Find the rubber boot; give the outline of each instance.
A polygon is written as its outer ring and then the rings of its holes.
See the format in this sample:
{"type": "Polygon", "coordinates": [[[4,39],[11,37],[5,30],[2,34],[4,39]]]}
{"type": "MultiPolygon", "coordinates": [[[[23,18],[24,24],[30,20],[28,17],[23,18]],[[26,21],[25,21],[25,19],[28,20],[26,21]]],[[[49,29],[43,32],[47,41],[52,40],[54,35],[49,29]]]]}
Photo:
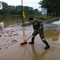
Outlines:
{"type": "Polygon", "coordinates": [[[50,47],[47,41],[45,41],[47,40],[43,41],[46,45],[47,46],[43,49],[49,49],[50,47]]]}
{"type": "Polygon", "coordinates": [[[36,37],[32,37],[32,39],[30,43],[28,44],[34,44],[34,38],[36,37]]]}

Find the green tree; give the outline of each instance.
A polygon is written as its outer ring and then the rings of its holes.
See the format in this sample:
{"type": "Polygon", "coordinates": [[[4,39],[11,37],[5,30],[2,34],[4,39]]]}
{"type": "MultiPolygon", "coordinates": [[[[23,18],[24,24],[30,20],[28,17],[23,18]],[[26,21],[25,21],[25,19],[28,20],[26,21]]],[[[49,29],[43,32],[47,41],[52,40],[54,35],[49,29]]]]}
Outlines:
{"type": "Polygon", "coordinates": [[[4,9],[0,10],[0,12],[2,15],[6,15],[9,14],[9,8],[7,3],[3,2],[2,1],[3,8],[4,9]]]}
{"type": "MultiPolygon", "coordinates": [[[[18,5],[19,6],[13,6],[6,4],[8,3],[3,2],[2,5],[3,3],[3,8],[4,9],[0,10],[0,14],[3,15],[8,15],[6,16],[10,15],[22,17],[22,6],[18,5]]],[[[39,16],[40,14],[41,13],[37,10],[39,9],[33,9],[32,7],[24,6],[24,10],[25,12],[26,18],[39,16]]]]}
{"type": "Polygon", "coordinates": [[[47,8],[49,16],[50,15],[60,15],[60,0],[43,0],[38,4],[40,4],[42,8],[47,8]]]}

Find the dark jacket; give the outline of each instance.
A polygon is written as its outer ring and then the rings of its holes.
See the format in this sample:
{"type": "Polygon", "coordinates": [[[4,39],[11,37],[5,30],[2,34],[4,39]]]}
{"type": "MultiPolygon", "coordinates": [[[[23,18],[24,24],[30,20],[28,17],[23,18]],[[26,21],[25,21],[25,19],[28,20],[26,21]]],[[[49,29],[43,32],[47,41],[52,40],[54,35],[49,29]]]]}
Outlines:
{"type": "Polygon", "coordinates": [[[41,31],[43,28],[43,23],[39,21],[37,21],[35,20],[33,24],[33,29],[36,31],[40,29],[41,31]]]}

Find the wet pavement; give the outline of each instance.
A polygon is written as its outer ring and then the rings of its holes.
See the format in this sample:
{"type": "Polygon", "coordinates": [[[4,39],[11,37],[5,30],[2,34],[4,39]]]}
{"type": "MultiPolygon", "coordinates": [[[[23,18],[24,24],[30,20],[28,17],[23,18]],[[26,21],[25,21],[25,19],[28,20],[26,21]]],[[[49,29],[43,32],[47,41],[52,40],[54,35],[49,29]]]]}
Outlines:
{"type": "Polygon", "coordinates": [[[60,25],[56,24],[44,24],[44,28],[47,29],[55,29],[58,28],[56,29],[60,28],[60,25]]]}
{"type": "MultiPolygon", "coordinates": [[[[1,47],[0,52],[0,60],[60,60],[60,28],[52,28],[54,29],[50,28],[51,29],[47,28],[46,29],[47,25],[45,28],[44,33],[46,39],[50,45],[50,49],[46,50],[44,49],[45,45],[41,40],[38,34],[35,39],[35,44],[33,45],[29,45],[31,44],[22,45],[21,47],[20,43],[25,41],[29,36],[31,36],[33,31],[32,26],[28,27],[25,27],[24,29],[20,26],[15,26],[13,27],[9,27],[5,29],[3,33],[1,33],[2,37],[0,37],[0,49],[1,47]]],[[[28,43],[31,41],[31,37],[28,41],[28,43]]]]}

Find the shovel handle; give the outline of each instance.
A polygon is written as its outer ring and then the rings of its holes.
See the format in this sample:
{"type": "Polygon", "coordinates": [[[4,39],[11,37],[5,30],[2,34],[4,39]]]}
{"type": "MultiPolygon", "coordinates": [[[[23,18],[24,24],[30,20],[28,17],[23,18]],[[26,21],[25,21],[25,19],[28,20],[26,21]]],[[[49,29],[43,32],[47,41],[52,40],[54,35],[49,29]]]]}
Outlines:
{"type": "Polygon", "coordinates": [[[29,36],[26,41],[27,41],[33,36],[29,36]]]}
{"type": "MultiPolygon", "coordinates": [[[[31,36],[28,37],[26,41],[28,41],[31,37],[35,37],[31,35],[31,36]]],[[[39,31],[38,29],[37,33],[39,31]]],[[[36,32],[35,31],[35,33],[36,33],[36,32]]]]}

